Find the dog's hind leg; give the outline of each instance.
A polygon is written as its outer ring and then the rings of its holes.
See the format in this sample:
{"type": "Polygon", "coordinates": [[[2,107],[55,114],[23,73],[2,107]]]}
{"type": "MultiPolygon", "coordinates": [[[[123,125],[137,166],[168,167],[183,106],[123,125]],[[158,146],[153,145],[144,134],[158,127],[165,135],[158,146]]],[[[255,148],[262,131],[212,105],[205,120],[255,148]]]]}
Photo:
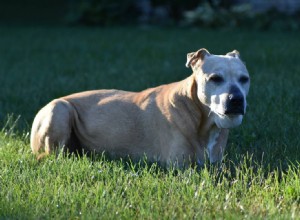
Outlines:
{"type": "Polygon", "coordinates": [[[36,155],[38,159],[39,159],[55,151],[57,152],[59,147],[64,147],[68,143],[71,135],[72,127],[72,120],[74,112],[72,105],[68,102],[64,100],[60,99],[56,99],[51,102],[39,111],[35,118],[33,122],[30,139],[32,152],[36,155]]]}

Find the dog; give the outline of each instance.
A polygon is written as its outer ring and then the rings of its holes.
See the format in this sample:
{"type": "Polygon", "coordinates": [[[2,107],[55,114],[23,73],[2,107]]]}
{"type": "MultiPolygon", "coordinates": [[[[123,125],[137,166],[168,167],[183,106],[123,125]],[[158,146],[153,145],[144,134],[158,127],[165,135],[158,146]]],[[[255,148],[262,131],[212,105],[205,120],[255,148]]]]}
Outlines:
{"type": "Polygon", "coordinates": [[[193,163],[202,166],[208,158],[210,163],[221,162],[227,142],[229,129],[240,125],[246,110],[246,97],[248,93],[250,84],[249,74],[245,65],[241,59],[239,52],[235,50],[224,55],[212,55],[206,49],[202,48],[195,52],[188,53],[186,66],[192,68],[193,73],[182,81],[147,89],[140,92],[131,92],[116,90],[100,90],[81,92],[53,100],[38,112],[33,122],[30,141],[32,151],[39,159],[61,148],[82,150],[98,153],[106,152],[114,158],[120,158],[129,157],[133,160],[139,160],[146,155],[148,161],[157,162],[164,165],[176,164],[181,167],[193,163]]]}

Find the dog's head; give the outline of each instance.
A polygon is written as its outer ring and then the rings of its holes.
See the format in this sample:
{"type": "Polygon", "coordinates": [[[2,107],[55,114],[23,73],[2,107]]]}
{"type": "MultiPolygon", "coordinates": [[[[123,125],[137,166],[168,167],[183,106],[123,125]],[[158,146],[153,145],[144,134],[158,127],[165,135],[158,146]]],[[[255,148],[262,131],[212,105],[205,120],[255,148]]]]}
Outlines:
{"type": "Polygon", "coordinates": [[[250,84],[249,74],[244,64],[240,58],[239,52],[235,50],[224,55],[215,55],[211,54],[205,49],[201,49],[195,52],[187,54],[187,61],[186,66],[192,68],[197,82],[197,95],[201,103],[208,106],[216,124],[220,128],[231,128],[240,125],[246,110],[246,97],[248,93],[250,84]]]}

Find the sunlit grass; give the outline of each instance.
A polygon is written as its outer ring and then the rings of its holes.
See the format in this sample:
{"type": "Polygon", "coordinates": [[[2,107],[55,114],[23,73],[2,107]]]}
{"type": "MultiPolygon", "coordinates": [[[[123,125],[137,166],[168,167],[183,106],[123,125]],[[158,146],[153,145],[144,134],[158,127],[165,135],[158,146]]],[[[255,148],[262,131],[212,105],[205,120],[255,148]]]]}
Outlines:
{"type": "Polygon", "coordinates": [[[135,164],[119,160],[115,161],[110,161],[100,157],[95,160],[85,157],[79,158],[75,157],[51,156],[43,161],[39,162],[31,155],[27,141],[21,138],[12,138],[1,133],[0,161],[1,170],[0,213],[3,218],[24,218],[28,219],[47,218],[121,218],[144,218],[148,219],[167,218],[200,218],[204,216],[208,218],[248,218],[252,219],[261,218],[289,218],[299,216],[299,197],[300,193],[299,164],[290,166],[286,171],[275,170],[271,171],[259,164],[253,163],[250,156],[244,156],[242,161],[233,165],[229,160],[223,166],[221,170],[214,167],[206,167],[200,170],[190,168],[185,170],[163,169],[154,164],[148,165],[143,163],[135,164]]]}

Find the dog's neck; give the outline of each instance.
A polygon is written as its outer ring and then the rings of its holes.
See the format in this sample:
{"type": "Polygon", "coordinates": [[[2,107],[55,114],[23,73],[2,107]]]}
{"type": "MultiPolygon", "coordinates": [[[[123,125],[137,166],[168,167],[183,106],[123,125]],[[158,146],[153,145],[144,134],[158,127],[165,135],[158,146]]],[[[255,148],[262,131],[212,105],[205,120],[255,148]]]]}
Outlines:
{"type": "Polygon", "coordinates": [[[210,111],[209,107],[200,102],[197,93],[198,85],[196,79],[195,74],[192,75],[185,79],[181,81],[176,83],[173,88],[172,92],[169,93],[169,101],[171,104],[173,112],[179,115],[184,122],[187,126],[192,126],[194,131],[196,131],[201,136],[206,134],[215,124],[213,120],[212,115],[210,115],[210,111]]]}

